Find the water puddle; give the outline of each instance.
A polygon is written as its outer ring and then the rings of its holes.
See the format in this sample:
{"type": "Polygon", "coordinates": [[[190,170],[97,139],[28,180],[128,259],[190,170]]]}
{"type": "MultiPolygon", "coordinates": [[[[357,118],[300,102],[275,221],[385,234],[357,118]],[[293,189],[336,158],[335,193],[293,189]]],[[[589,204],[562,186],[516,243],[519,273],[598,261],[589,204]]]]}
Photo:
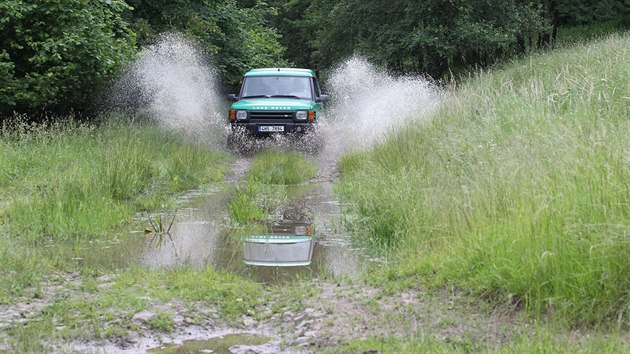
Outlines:
{"type": "Polygon", "coordinates": [[[205,197],[198,198],[192,202],[191,207],[179,211],[168,235],[156,234],[147,239],[145,250],[141,257],[141,264],[149,268],[178,267],[182,266],[201,267],[210,264],[216,268],[246,276],[263,283],[274,283],[297,279],[330,275],[339,276],[350,276],[360,273],[365,265],[360,249],[352,249],[349,237],[341,231],[339,223],[340,207],[333,194],[331,182],[321,182],[300,186],[291,186],[286,188],[286,199],[271,213],[267,223],[245,228],[230,228],[226,226],[228,222],[227,203],[230,197],[230,190],[219,190],[205,197]]]}
{"type": "Polygon", "coordinates": [[[296,217],[287,217],[286,219],[284,214],[280,220],[259,227],[259,232],[253,232],[241,237],[243,256],[243,261],[246,265],[276,267],[307,266],[311,264],[313,252],[316,241],[313,224],[304,213],[298,213],[296,217]]]}
{"type": "Polygon", "coordinates": [[[363,250],[354,248],[349,236],[340,225],[341,215],[340,206],[332,191],[332,181],[322,181],[299,186],[289,186],[284,189],[282,199],[275,210],[270,211],[267,223],[245,228],[229,228],[228,204],[233,195],[234,185],[224,184],[212,190],[190,192],[178,200],[179,209],[174,212],[138,216],[134,222],[118,230],[118,236],[102,240],[82,241],[70,244],[51,244],[51,252],[75,262],[82,267],[92,267],[113,270],[136,266],[154,269],[188,267],[200,269],[210,265],[216,269],[232,272],[266,284],[287,282],[294,280],[330,276],[352,276],[363,272],[367,261],[363,255],[363,250]]]}
{"type": "MultiPolygon", "coordinates": [[[[207,264],[220,257],[221,246],[227,241],[221,235],[224,229],[223,225],[227,222],[226,206],[231,194],[228,188],[215,189],[217,190],[208,191],[206,195],[191,195],[179,200],[178,203],[183,203],[187,207],[179,209],[173,214],[163,214],[159,216],[169,225],[173,221],[171,228],[168,233],[161,233],[147,234],[144,248],[139,258],[140,265],[152,269],[187,266],[194,268],[203,268],[207,264]]],[[[146,218],[141,221],[148,225],[149,220],[146,218]]],[[[156,215],[150,215],[149,218],[156,218],[156,215]]]]}
{"type": "Polygon", "coordinates": [[[185,341],[181,344],[170,344],[148,350],[149,353],[164,354],[191,354],[202,353],[231,354],[236,352],[243,353],[272,353],[262,346],[270,341],[270,338],[252,334],[232,334],[204,340],[191,340],[185,341]]]}
{"type": "Polygon", "coordinates": [[[142,253],[145,246],[145,242],[144,238],[136,236],[137,225],[124,225],[99,238],[81,239],[66,241],[55,240],[48,243],[45,247],[52,259],[58,258],[58,261],[63,264],[69,263],[74,264],[81,269],[87,268],[93,269],[116,270],[134,266],[138,264],[138,254],[142,253]],[[129,233],[134,236],[128,237],[129,233]]]}

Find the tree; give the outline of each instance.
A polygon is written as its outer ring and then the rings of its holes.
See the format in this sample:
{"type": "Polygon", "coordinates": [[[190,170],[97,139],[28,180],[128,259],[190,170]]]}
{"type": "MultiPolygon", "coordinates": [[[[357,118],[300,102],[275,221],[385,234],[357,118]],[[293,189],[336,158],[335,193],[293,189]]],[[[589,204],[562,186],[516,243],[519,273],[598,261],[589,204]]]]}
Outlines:
{"type": "Polygon", "coordinates": [[[153,43],[159,34],[165,32],[183,32],[196,42],[203,52],[211,56],[225,85],[233,87],[239,84],[243,73],[253,67],[286,65],[283,55],[284,48],[279,42],[279,36],[274,28],[267,25],[267,17],[274,13],[275,9],[259,1],[249,1],[245,7],[240,7],[235,0],[222,1],[202,0],[129,0],[134,9],[130,20],[132,27],[139,35],[139,43],[143,45],[153,43]]]}
{"type": "Polygon", "coordinates": [[[630,12],[630,0],[601,0],[597,1],[587,0],[554,0],[554,9],[557,13],[558,21],[559,25],[577,25],[590,24],[617,18],[620,15],[630,12]]]}
{"type": "Polygon", "coordinates": [[[328,13],[318,17],[325,19],[317,30],[313,56],[318,62],[328,65],[355,52],[359,53],[395,72],[422,72],[437,78],[452,70],[462,67],[486,66],[504,56],[517,52],[519,40],[523,50],[524,35],[539,33],[542,26],[542,18],[536,1],[497,0],[490,2],[486,0],[428,0],[420,2],[405,0],[393,0],[386,2],[375,0],[345,0],[341,1],[313,0],[306,15],[328,7],[328,13]]]}
{"type": "Polygon", "coordinates": [[[274,0],[270,2],[270,5],[277,8],[277,13],[269,16],[270,23],[281,35],[280,42],[286,49],[286,59],[298,67],[310,68],[314,68],[312,55],[315,48],[311,45],[318,25],[323,25],[320,21],[306,16],[308,10],[313,0],[274,0]]]}
{"type": "Polygon", "coordinates": [[[39,1],[17,0],[3,0],[0,4],[0,79],[0,114],[5,117],[15,112],[38,114],[45,112],[64,113],[71,109],[81,110],[86,107],[95,93],[110,79],[115,75],[123,63],[130,59],[135,52],[135,35],[127,27],[122,15],[132,9],[122,0],[89,1],[85,0],[43,0],[39,1]]]}

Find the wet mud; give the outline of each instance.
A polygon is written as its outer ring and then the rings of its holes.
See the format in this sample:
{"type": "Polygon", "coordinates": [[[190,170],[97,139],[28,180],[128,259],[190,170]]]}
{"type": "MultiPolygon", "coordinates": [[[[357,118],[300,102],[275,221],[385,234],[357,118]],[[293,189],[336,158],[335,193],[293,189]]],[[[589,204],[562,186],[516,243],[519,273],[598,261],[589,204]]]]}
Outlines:
{"type": "MultiPolygon", "coordinates": [[[[126,337],[64,343],[61,352],[124,353],[224,353],[291,353],[316,352],[346,340],[378,335],[425,335],[446,340],[469,339],[494,343],[501,342],[521,321],[509,311],[488,310],[451,292],[429,294],[419,291],[392,294],[359,282],[344,283],[335,277],[351,278],[360,275],[374,259],[367,259],[361,246],[356,244],[342,226],[342,206],[331,189],[338,176],[337,163],[344,153],[368,149],[382,141],[385,136],[408,122],[411,116],[425,116],[439,104],[439,94],[433,86],[418,78],[390,78],[361,59],[353,58],[338,69],[330,82],[331,104],[321,121],[313,144],[304,144],[299,140],[274,136],[264,141],[254,140],[239,152],[223,182],[210,189],[190,191],[179,197],[176,210],[138,215],[133,222],[118,229],[119,236],[70,244],[56,243],[49,245],[52,254],[71,259],[79,265],[105,269],[97,287],[110,285],[117,270],[132,267],[155,269],[186,267],[203,268],[208,266],[240,275],[268,285],[296,282],[312,289],[316,296],[296,300],[295,306],[286,306],[280,293],[264,288],[271,300],[256,309],[256,314],[244,314],[227,328],[216,310],[199,303],[186,303],[175,299],[165,304],[153,298],[148,310],[127,314],[138,330],[126,337]],[[303,185],[286,187],[286,193],[265,223],[249,229],[232,227],[228,215],[228,204],[236,186],[242,182],[255,153],[266,147],[306,152],[319,169],[317,178],[303,185]],[[159,312],[171,314],[176,328],[168,335],[145,325],[159,312]],[[188,321],[191,313],[202,317],[202,322],[188,321]]],[[[225,150],[226,133],[222,100],[217,98],[213,81],[193,48],[187,42],[171,37],[151,50],[131,71],[130,80],[134,89],[151,93],[140,111],[145,112],[167,129],[182,132],[196,141],[204,141],[211,149],[225,150]],[[212,117],[207,125],[203,119],[212,117]]],[[[54,294],[64,290],[50,287],[41,291],[49,295],[38,305],[0,320],[0,325],[14,323],[17,316],[28,318],[53,301],[54,294]]],[[[68,274],[62,283],[80,281],[80,275],[68,274]]],[[[69,298],[81,298],[85,293],[68,293],[69,298]]]]}
{"type": "Polygon", "coordinates": [[[201,269],[207,266],[237,274],[265,284],[280,284],[298,279],[325,278],[331,276],[356,276],[364,270],[367,262],[362,248],[354,243],[351,237],[341,225],[342,215],[341,206],[332,189],[334,179],[331,172],[326,169],[314,180],[302,185],[287,186],[275,208],[269,212],[268,221],[251,227],[233,227],[229,220],[228,205],[236,187],[242,180],[253,157],[241,156],[232,165],[224,182],[209,189],[188,191],[177,199],[177,209],[150,214],[138,214],[133,222],[119,231],[119,235],[101,240],[96,240],[50,244],[51,253],[70,259],[82,266],[98,267],[110,271],[136,266],[152,269],[187,267],[201,269]]]}
{"type": "Polygon", "coordinates": [[[271,338],[259,335],[244,333],[246,334],[231,334],[220,336],[205,340],[187,340],[180,344],[169,344],[148,350],[148,353],[163,354],[184,354],[207,353],[225,354],[254,352],[259,353],[265,351],[271,353],[267,350],[273,349],[269,343],[271,338]]]}

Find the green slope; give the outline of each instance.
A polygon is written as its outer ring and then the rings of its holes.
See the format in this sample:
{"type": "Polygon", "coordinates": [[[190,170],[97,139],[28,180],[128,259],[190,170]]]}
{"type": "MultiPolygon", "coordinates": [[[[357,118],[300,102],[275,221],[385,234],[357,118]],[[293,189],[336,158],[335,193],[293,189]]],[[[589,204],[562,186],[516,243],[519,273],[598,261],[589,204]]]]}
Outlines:
{"type": "Polygon", "coordinates": [[[343,179],[337,190],[351,201],[361,217],[354,224],[356,231],[379,249],[392,253],[394,261],[381,275],[393,286],[414,286],[418,284],[453,285],[496,301],[510,300],[522,304],[534,315],[551,314],[553,318],[573,324],[598,324],[612,319],[625,321],[630,312],[630,97],[630,35],[615,35],[596,42],[529,57],[488,73],[480,74],[455,88],[445,98],[443,106],[428,123],[417,124],[392,136],[385,144],[368,153],[346,156],[342,161],[343,179]]]}

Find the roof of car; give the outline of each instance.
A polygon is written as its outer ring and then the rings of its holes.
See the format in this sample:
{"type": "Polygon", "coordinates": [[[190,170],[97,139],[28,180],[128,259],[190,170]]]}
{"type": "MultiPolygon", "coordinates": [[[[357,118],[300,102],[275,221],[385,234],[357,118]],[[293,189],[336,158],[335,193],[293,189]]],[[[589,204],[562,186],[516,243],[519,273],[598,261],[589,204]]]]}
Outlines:
{"type": "Polygon", "coordinates": [[[315,73],[312,69],[290,68],[261,68],[257,69],[253,69],[247,72],[244,76],[271,76],[269,75],[278,76],[294,76],[315,77],[315,73]]]}

